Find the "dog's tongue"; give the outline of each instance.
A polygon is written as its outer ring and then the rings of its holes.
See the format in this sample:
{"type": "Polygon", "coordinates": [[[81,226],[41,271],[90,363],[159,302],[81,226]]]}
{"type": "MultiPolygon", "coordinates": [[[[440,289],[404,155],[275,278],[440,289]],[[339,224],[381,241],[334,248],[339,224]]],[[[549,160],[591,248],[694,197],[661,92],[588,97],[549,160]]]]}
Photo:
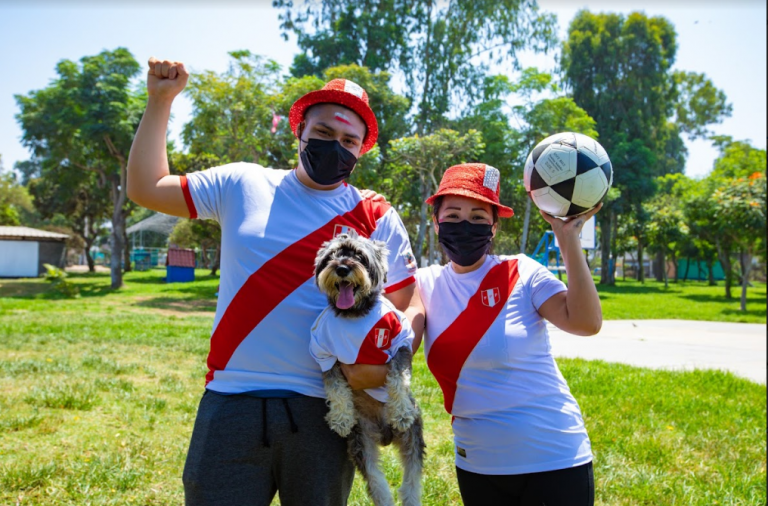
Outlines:
{"type": "Polygon", "coordinates": [[[355,302],[354,299],[354,294],[353,285],[348,282],[341,282],[339,288],[339,295],[337,299],[336,304],[337,308],[344,310],[349,308],[353,306],[355,302]]]}

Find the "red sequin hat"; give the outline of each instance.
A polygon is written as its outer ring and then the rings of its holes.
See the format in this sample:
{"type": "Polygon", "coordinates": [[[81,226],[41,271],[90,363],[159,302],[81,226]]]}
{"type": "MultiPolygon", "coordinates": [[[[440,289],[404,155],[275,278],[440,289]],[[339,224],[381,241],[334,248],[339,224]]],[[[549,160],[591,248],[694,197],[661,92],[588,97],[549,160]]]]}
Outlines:
{"type": "Polygon", "coordinates": [[[480,163],[468,163],[450,167],[445,172],[442,178],[437,192],[426,200],[427,204],[432,205],[437,197],[445,195],[456,195],[476,199],[493,205],[497,208],[499,217],[507,218],[513,216],[514,212],[511,208],[500,204],[499,200],[500,184],[500,172],[492,166],[480,163]]]}
{"type": "Polygon", "coordinates": [[[289,121],[292,132],[298,137],[297,129],[299,124],[303,121],[306,110],[311,106],[322,103],[334,103],[350,109],[360,116],[367,127],[367,131],[361,147],[360,155],[368,151],[375,145],[378,135],[378,124],[374,113],[370,107],[367,92],[354,82],[344,79],[335,79],[328,82],[322,89],[308,93],[297,100],[293,105],[289,113],[289,121]]]}

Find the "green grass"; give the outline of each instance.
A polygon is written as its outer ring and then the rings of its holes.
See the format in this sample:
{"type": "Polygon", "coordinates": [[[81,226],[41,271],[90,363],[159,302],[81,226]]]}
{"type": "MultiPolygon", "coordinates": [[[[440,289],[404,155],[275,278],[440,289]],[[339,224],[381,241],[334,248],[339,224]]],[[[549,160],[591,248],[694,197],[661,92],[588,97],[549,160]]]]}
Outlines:
{"type": "Polygon", "coordinates": [[[663,282],[652,280],[641,283],[634,280],[622,281],[618,279],[616,286],[607,286],[597,285],[603,309],[603,315],[605,320],[626,319],[676,319],[754,323],[766,323],[766,283],[753,282],[753,287],[748,288],[746,312],[740,310],[741,286],[732,287],[732,299],[726,299],[723,281],[716,286],[707,286],[706,282],[693,281],[670,283],[666,289],[663,282]]]}
{"type": "MultiPolygon", "coordinates": [[[[0,504],[70,505],[166,505],[183,503],[181,473],[199,398],[203,392],[205,363],[218,279],[199,271],[196,283],[167,285],[161,282],[162,270],[126,275],[126,288],[117,293],[110,291],[107,275],[74,275],[70,279],[81,287],[81,298],[64,300],[40,280],[0,281],[0,504]]],[[[582,408],[594,451],[598,505],[764,505],[766,501],[766,387],[726,373],[713,371],[663,372],[595,361],[560,360],[560,366],[582,408]]],[[[414,390],[424,412],[428,450],[424,483],[424,505],[461,504],[455,480],[449,415],[443,412],[440,391],[419,353],[414,364],[414,390]]],[[[628,297],[628,318],[665,318],[669,300],[710,294],[689,283],[661,300],[651,281],[644,287],[634,283],[618,284],[625,292],[601,290],[606,318],[616,318],[628,297]],[[650,314],[640,312],[639,306],[651,308],[650,314]]],[[[399,486],[400,472],[394,452],[386,448],[383,465],[393,487],[399,486]]],[[[369,504],[359,476],[350,499],[352,505],[369,504]]],[[[765,284],[752,291],[762,302],[765,308],[765,284]]],[[[723,287],[717,287],[710,296],[720,297],[723,287]]]]}

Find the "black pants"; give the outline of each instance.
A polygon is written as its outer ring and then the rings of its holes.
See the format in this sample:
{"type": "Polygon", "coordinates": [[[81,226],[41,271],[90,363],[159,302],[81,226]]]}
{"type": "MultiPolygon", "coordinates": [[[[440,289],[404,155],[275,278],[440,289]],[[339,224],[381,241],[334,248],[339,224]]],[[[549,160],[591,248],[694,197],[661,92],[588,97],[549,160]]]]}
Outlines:
{"type": "Polygon", "coordinates": [[[346,439],[339,436],[329,428],[324,417],[328,410],[324,399],[307,397],[262,399],[244,395],[221,395],[207,390],[200,403],[183,474],[186,506],[269,506],[277,492],[282,506],[341,506],[346,504],[354,477],[354,467],[348,456],[346,439]]]}
{"type": "Polygon", "coordinates": [[[592,462],[581,466],[561,470],[517,475],[487,475],[473,473],[457,468],[457,476],[461,495],[465,506],[594,506],[594,483],[592,462]]]}

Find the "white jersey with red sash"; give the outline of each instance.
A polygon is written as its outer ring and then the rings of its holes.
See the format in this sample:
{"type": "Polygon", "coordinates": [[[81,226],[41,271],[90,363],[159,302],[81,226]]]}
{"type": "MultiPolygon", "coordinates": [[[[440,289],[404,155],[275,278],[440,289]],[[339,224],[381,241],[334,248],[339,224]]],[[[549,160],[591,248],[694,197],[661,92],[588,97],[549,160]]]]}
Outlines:
{"type": "Polygon", "coordinates": [[[236,163],[182,176],[182,188],[191,216],[219,221],[222,231],[221,272],[219,295],[208,359],[207,388],[224,393],[237,393],[268,390],[287,390],[310,396],[325,397],[320,369],[308,352],[311,325],[328,302],[314,284],[314,259],[322,243],[351,227],[363,236],[384,241],[390,252],[387,290],[394,291],[413,282],[415,267],[406,230],[396,213],[386,202],[364,199],[354,187],[344,184],[331,191],[319,191],[308,188],[299,181],[294,171],[275,170],[248,163],[236,163]]]}
{"type": "Polygon", "coordinates": [[[498,257],[489,254],[483,265],[472,273],[458,274],[448,265],[419,269],[416,275],[418,289],[426,309],[425,353],[428,365],[443,390],[445,409],[452,414],[456,451],[456,465],[461,469],[481,474],[504,475],[540,472],[569,468],[590,462],[592,458],[590,443],[579,408],[552,356],[545,320],[538,313],[538,308],[552,296],[567,289],[546,268],[524,255],[498,257]]]}
{"type": "MultiPolygon", "coordinates": [[[[330,307],[326,308],[316,320],[311,332],[310,353],[324,371],[330,370],[337,361],[346,364],[387,364],[402,346],[412,347],[414,335],[409,322],[403,313],[399,311],[386,299],[380,298],[370,312],[363,317],[351,319],[336,316],[330,307]]],[[[387,388],[383,386],[375,389],[366,389],[367,394],[382,402],[388,402],[387,388]]]]}

